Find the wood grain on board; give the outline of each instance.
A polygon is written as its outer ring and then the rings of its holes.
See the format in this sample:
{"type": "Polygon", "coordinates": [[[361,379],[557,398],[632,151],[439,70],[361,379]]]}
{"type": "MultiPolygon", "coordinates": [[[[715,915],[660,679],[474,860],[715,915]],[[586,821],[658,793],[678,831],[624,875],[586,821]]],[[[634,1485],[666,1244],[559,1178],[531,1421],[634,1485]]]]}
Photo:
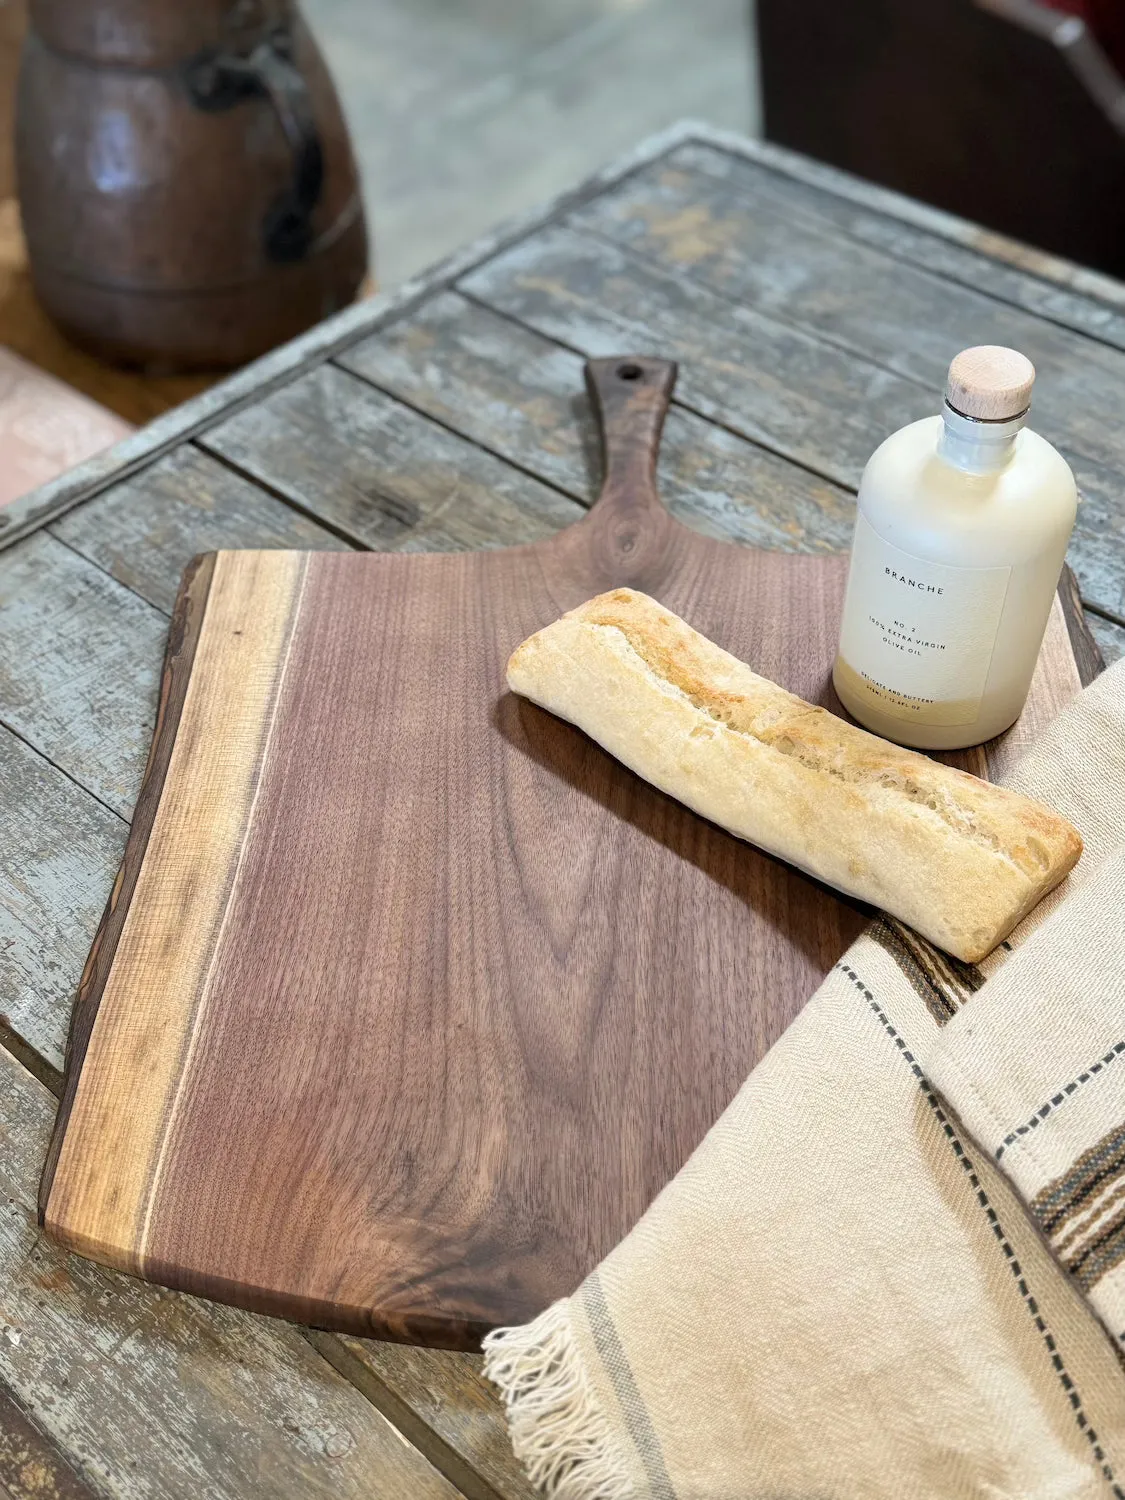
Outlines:
{"type": "Polygon", "coordinates": [[[0,1494],[7,1482],[15,1500],[77,1500],[67,1469],[102,1500],[356,1500],[455,1500],[460,1491],[294,1328],[157,1289],[68,1255],[41,1232],[36,1221],[36,1186],[56,1104],[46,1089],[0,1047],[0,1472],[0,1494]],[[8,1420],[9,1401],[28,1416],[26,1424],[8,1420]]]}
{"type": "MultiPolygon", "coordinates": [[[[37,1055],[40,1076],[61,1061],[70,999],[120,852],[156,708],[162,640],[182,569],[193,554],[215,548],[364,546],[358,527],[405,496],[418,504],[389,545],[396,549],[531,540],[579,514],[576,508],[535,526],[535,509],[550,491],[585,505],[597,490],[596,438],[577,384],[587,332],[605,353],[625,344],[675,353],[681,332],[695,347],[666,428],[660,478],[670,509],[693,526],[760,546],[813,551],[846,547],[854,502],[842,483],[784,459],[792,434],[785,404],[748,410],[746,366],[770,365],[773,345],[730,341],[721,318],[681,331],[644,275],[636,283],[628,332],[597,307],[596,270],[585,261],[560,283],[576,314],[551,332],[494,309],[450,290],[451,280],[519,241],[532,248],[544,224],[659,160],[718,177],[743,201],[719,221],[788,215],[797,292],[806,256],[818,253],[799,220],[838,230],[830,281],[847,281],[854,242],[884,250],[887,277],[909,265],[1112,345],[1125,348],[1125,288],[802,159],[695,127],[643,147],[535,218],[470,247],[403,295],[356,308],[128,439],[127,452],[89,462],[33,505],[19,500],[0,514],[0,628],[5,644],[0,715],[19,735],[0,735],[0,992],[0,1043],[37,1055]],[[359,379],[340,387],[341,401],[270,402],[283,384],[297,385],[327,356],[395,399],[376,423],[347,409],[366,395],[359,379]],[[474,488],[463,524],[458,479],[467,446],[440,440],[442,426],[505,461],[488,472],[508,478],[488,516],[488,479],[474,488]],[[213,459],[194,446],[238,427],[240,448],[213,459]],[[388,454],[409,462],[424,462],[425,481],[408,493],[388,454]],[[697,376],[713,330],[722,357],[701,392],[697,376]],[[49,519],[65,547],[42,535],[30,552],[16,538],[49,519]],[[744,192],[746,171],[777,186],[766,203],[744,192]],[[337,469],[356,435],[365,442],[361,461],[337,469]],[[294,483],[292,457],[316,449],[294,483]],[[402,423],[413,447],[389,447],[402,423]],[[290,408],[300,416],[300,444],[288,429],[290,408]],[[523,501],[516,531],[508,497],[523,501]],[[358,503],[367,473],[375,496],[358,503]]],[[[2,1317],[24,1335],[16,1348],[0,1333],[0,1381],[99,1492],[126,1500],[273,1495],[427,1494],[404,1437],[473,1500],[527,1500],[496,1401],[479,1377],[477,1357],[314,1333],[318,1351],[345,1378],[336,1381],[291,1332],[218,1306],[165,1294],[64,1255],[34,1228],[34,1180],[43,1158],[52,1099],[25,1073],[18,1088],[4,1075],[0,1089],[2,1317]]],[[[35,357],[47,330],[16,326],[0,274],[0,339],[35,357]]],[[[627,279],[649,253],[607,222],[596,234],[627,279]]],[[[1101,613],[1086,616],[1107,660],[1125,655],[1125,629],[1101,613]]],[[[1101,563],[1109,577],[1124,549],[1119,526],[1106,526],[1101,563]]],[[[804,303],[810,361],[825,340],[804,303]]],[[[710,304],[717,310],[759,294],[750,283],[710,304]]],[[[7,206],[0,206],[0,273],[8,269],[7,206]]],[[[929,348],[923,301],[907,334],[929,348]]],[[[101,382],[84,387],[113,407],[117,397],[101,382]]],[[[55,371],[82,385],[83,372],[60,364],[55,371]]],[[[40,1491],[15,1488],[14,1500],[40,1500],[40,1491]]],[[[153,413],[131,405],[120,409],[137,421],[153,413]]],[[[845,381],[826,400],[850,400],[845,381]]]]}
{"type": "MultiPolygon", "coordinates": [[[[270,551],[212,552],[187,575],[174,616],[153,749],[120,876],[80,988],[60,1122],[44,1181],[43,1220],[54,1236],[88,1256],[168,1285],[342,1330],[466,1348],[490,1325],[522,1320],[572,1288],[635,1222],[864,923],[864,911],[708,824],[634,777],[573,728],[505,692],[504,663],[522,638],[596,592],[626,583],[654,594],[712,638],[806,698],[826,703],[846,563],[842,557],[752,551],[688,530],[664,509],[653,487],[657,448],[675,372],[661,361],[613,358],[589,366],[607,443],[601,502],[577,523],[546,539],[496,551],[422,555],[270,551]]],[[[1056,607],[1032,702],[1009,744],[1018,744],[1080,686],[1061,608],[1056,607]]],[[[950,759],[976,770],[995,769],[978,750],[950,759]]]]}

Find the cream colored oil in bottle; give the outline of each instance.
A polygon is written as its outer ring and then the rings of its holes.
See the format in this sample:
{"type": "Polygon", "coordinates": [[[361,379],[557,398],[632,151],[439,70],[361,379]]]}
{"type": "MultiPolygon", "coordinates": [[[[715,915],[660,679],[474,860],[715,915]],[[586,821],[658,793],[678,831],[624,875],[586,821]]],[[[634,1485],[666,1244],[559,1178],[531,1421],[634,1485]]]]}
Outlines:
{"type": "Polygon", "coordinates": [[[884,737],[920,749],[951,749],[977,744],[1009,728],[1025,703],[1076,514],[1076,486],[1068,464],[1048,442],[1025,427],[1035,373],[1031,363],[1015,350],[986,346],[961,352],[951,366],[943,413],[896,431],[875,451],[863,474],[834,683],[842,704],[862,725],[884,737]]]}

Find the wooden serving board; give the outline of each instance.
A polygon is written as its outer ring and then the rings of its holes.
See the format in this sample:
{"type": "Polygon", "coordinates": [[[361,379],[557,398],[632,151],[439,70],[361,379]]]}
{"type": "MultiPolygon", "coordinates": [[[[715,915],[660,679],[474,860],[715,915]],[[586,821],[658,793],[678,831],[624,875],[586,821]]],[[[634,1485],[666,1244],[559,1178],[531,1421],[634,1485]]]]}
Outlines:
{"type": "MultiPolygon", "coordinates": [[[[176,607],[152,752],[121,871],[80,986],[58,1124],[44,1176],[41,1212],[49,1232],[80,1253],[163,1284],[337,1329],[470,1348],[491,1325],[525,1319],[570,1290],[635,1222],[864,923],[866,912],[708,824],[634,777],[575,729],[505,691],[504,663],[521,639],[595,593],[620,584],[645,589],[760,671],[812,700],[834,705],[829,682],[844,580],[844,559],[751,551],[693,533],[667,514],[653,487],[657,444],[676,369],[651,359],[593,361],[587,375],[607,448],[604,493],[588,517],[550,540],[504,550],[442,556],[224,551],[195,561],[176,607]]],[[[993,769],[1079,688],[1079,674],[1062,608],[1057,608],[1024,720],[988,757],[993,769]]],[[[1073,640],[1087,652],[1080,615],[1070,611],[1073,640]]],[[[985,771],[980,750],[961,763],[985,771]]]]}

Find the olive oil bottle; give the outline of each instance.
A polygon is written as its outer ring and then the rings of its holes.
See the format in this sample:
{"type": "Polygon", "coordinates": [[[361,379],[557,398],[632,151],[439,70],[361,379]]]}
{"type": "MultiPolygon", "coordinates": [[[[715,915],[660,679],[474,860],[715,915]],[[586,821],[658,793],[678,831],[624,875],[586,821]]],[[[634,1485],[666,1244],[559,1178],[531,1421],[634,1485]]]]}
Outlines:
{"type": "Polygon", "coordinates": [[[1049,442],[1025,426],[1036,372],[1028,359],[1014,350],[984,345],[961,352],[951,364],[942,414],[906,426],[886,439],[872,456],[862,477],[839,649],[832,678],[840,701],[861,724],[890,740],[924,749],[953,749],[981,743],[1012,725],[1026,700],[1076,515],[1077,491],[1069,465],[1049,442]]]}

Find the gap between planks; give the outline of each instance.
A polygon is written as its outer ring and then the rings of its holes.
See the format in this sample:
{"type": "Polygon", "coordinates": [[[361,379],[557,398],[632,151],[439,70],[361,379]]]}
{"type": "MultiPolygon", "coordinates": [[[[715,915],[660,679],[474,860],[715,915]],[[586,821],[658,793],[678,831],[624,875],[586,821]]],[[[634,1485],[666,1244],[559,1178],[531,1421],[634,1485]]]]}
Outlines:
{"type": "MultiPolygon", "coordinates": [[[[530,213],[502,225],[391,293],[347,310],[187,402],[123,443],[123,458],[111,469],[102,454],[17,502],[0,519],[0,550],[141,471],[182,443],[194,439],[303,374],[403,318],[433,294],[454,287],[459,279],[601,194],[687,147],[701,147],[757,164],[779,176],[844,200],[979,255],[971,237],[979,227],[766,143],[757,142],[687,119],[641,143],[636,149],[530,213]]],[[[1076,301],[1093,307],[1114,305],[1114,299],[1098,297],[1095,276],[1054,257],[1036,267],[1028,265],[1029,249],[996,236],[990,258],[1037,285],[1062,289],[1076,301]]],[[[1099,341],[1078,323],[1037,315],[1099,341]]],[[[1001,304],[1021,306],[991,290],[978,289],[1001,304]]],[[[956,276],[934,271],[939,280],[964,285],[956,276]]]]}
{"type": "MultiPolygon", "coordinates": [[[[312,1347],[363,1395],[413,1447],[417,1449],[469,1500],[505,1500],[504,1496],[490,1484],[449,1444],[422,1420],[406,1401],[349,1350],[342,1338],[332,1333],[312,1328],[300,1330],[312,1347]]],[[[442,1352],[422,1350],[422,1355],[442,1352]]],[[[496,1416],[500,1419],[499,1397],[496,1416]]]]}
{"type": "MultiPolygon", "coordinates": [[[[724,287],[710,282],[694,273],[690,266],[678,264],[672,267],[660,263],[655,257],[631,244],[615,240],[595,225],[583,223],[576,232],[640,263],[659,275],[674,280],[681,280],[714,296],[733,307],[744,308],[750,304],[724,287]]],[[[880,358],[820,329],[813,329],[778,314],[776,310],[765,312],[756,307],[750,307],[754,314],[764,322],[773,324],[800,337],[812,337],[827,347],[857,360],[865,365],[931,393],[934,389],[929,382],[886,363],[880,358]]],[[[854,487],[839,479],[832,481],[855,493],[854,487]]],[[[788,461],[817,472],[784,454],[779,454],[788,461]]],[[[466,289],[459,285],[455,288],[461,295],[471,296],[466,289]]],[[[713,422],[715,417],[700,412],[713,422]]],[[[748,438],[763,447],[762,441],[748,438]]]]}
{"type": "MultiPolygon", "coordinates": [[[[799,470],[853,496],[857,494],[856,486],[816,465],[797,459],[782,449],[747,433],[731,422],[723,420],[702,406],[673,395],[671,405],[692,415],[799,470]]],[[[468,435],[365,374],[349,366],[339,365],[334,357],[333,365],[421,415],[544,483],[552,483],[527,467],[513,464],[510,458],[498,450],[468,435]]],[[[585,351],[538,327],[533,327],[506,310],[479,296],[467,288],[457,285],[452,290],[472,305],[579,358],[586,358],[585,351]]],[[[710,292],[718,289],[686,272],[670,273],[651,258],[584,226],[583,233],[666,274],[679,275],[710,292]]],[[[850,347],[823,337],[824,343],[909,382],[919,389],[931,389],[925,382],[885,366],[850,347]]],[[[1084,609],[1125,628],[1125,617],[1082,595],[1080,599],[1084,609]]],[[[552,486],[587,507],[593,503],[589,498],[556,484],[552,486]]],[[[808,331],[770,314],[773,321],[800,334],[808,331]]],[[[730,305],[739,305],[738,299],[720,290],[720,294],[730,305]]]]}
{"type": "MultiPolygon", "coordinates": [[[[267,480],[245,468],[217,447],[205,445],[196,437],[190,440],[190,447],[209,461],[214,462],[244,482],[250,483],[274,500],[307,519],[355,550],[374,551],[374,546],[345,526],[301,503],[267,480]]],[[[381,499],[391,503],[391,498],[374,489],[371,491],[381,499]]],[[[336,367],[333,359],[322,363],[331,363],[336,367]]]]}
{"type": "Polygon", "coordinates": [[[0,1500],[96,1500],[95,1493],[54,1440],[41,1430],[9,1391],[0,1383],[0,1500]]]}
{"type": "MultiPolygon", "coordinates": [[[[91,789],[60,765],[4,718],[0,717],[0,727],[23,745],[82,793],[88,796],[107,812],[128,827],[131,820],[126,818],[91,789]]],[[[70,551],[81,558],[83,562],[106,575],[116,584],[121,583],[102,566],[71,546],[70,551]]],[[[122,588],[136,597],[143,597],[122,583],[122,588]]],[[[169,619],[167,611],[156,611],[169,619]]],[[[62,539],[52,537],[58,542],[62,539]]],[[[154,610],[158,607],[150,605],[154,610]]]]}
{"type": "MultiPolygon", "coordinates": [[[[502,453],[373,380],[340,363],[334,357],[327,361],[340,375],[372,389],[481,452],[498,459],[514,471],[522,474],[567,499],[574,501],[589,510],[595,502],[589,497],[567,489],[563,485],[502,453]]],[[[193,438],[192,446],[209,458],[215,459],[240,478],[253,484],[294,511],[306,516],[357,550],[372,551],[394,550],[377,547],[343,525],[329,520],[311,508],[300,503],[249,468],[245,467],[218,447],[193,438]]],[[[394,497],[372,486],[371,496],[394,506],[394,497]]]]}
{"type": "MultiPolygon", "coordinates": [[[[1099,333],[1082,320],[1080,310],[1101,311],[1120,324],[1125,300],[1125,283],[1120,285],[1121,298],[1116,302],[1092,288],[1056,278],[1028,263],[1028,258],[1042,257],[1045,253],[998,235],[977,224],[933,211],[964,231],[960,236],[901,212],[882,200],[900,196],[842,172],[837,174],[845,180],[837,188],[817,179],[816,173],[796,170],[789,161],[734,150],[728,145],[702,139],[685,141],[649,166],[671,165],[703,173],[727,184],[747,200],[752,196],[741,182],[723,173],[719,164],[706,162],[707,155],[749,163],[783,184],[796,183],[809,192],[836,201],[887,226],[899,228],[975,262],[976,268],[996,268],[1030,290],[1040,288],[1053,299],[1064,298],[1076,309],[1067,316],[1057,301],[1029,304],[1012,291],[982,285],[969,274],[939,268],[886,239],[865,237],[843,220],[834,221],[840,236],[867,250],[875,250],[896,264],[925,272],[936,281],[959,286],[1109,347],[1125,349],[1125,338],[1115,339],[1099,333]],[[994,250],[982,249],[974,240],[983,235],[994,250]],[[863,191],[844,191],[848,184],[863,191]]],[[[815,210],[804,210],[798,199],[789,211],[796,223],[816,224],[815,210]]],[[[826,173],[837,170],[809,158],[808,165],[826,173]]],[[[913,208],[929,208],[919,200],[903,200],[913,208]]],[[[775,148],[782,158],[798,155],[775,148]]]]}
{"type": "MultiPolygon", "coordinates": [[[[430,423],[588,510],[593,501],[588,492],[558,482],[529,463],[522,463],[359,370],[340,362],[347,349],[336,350],[319,363],[329,363],[344,376],[378,392],[430,423]]],[[[356,550],[375,551],[373,544],[354,531],[295,499],[217,448],[202,443],[198,437],[190,440],[193,448],[297,514],[303,515],[356,550]]],[[[697,404],[677,397],[673,405],[796,469],[854,495],[855,487],[817,466],[792,457],[777,446],[750,435],[697,404]]],[[[472,305],[551,346],[584,359],[585,351],[553,334],[530,326],[518,317],[460,286],[448,289],[472,305]]],[[[592,238],[666,275],[668,270],[642,251],[622,245],[594,229],[585,230],[592,238]]],[[[57,532],[53,522],[45,528],[60,543],[140,598],[145,597],[57,532]]],[[[886,367],[847,345],[821,335],[822,342],[908,381],[921,390],[926,382],[886,367]]],[[[731,305],[738,305],[738,299],[685,270],[671,273],[716,294],[731,305]]],[[[1113,624],[1125,627],[1125,617],[1083,596],[1083,607],[1113,624]]],[[[806,332],[797,325],[775,318],[779,325],[806,332]]],[[[406,312],[386,326],[409,320],[406,312]]]]}
{"type": "MultiPolygon", "coordinates": [[[[998,294],[991,288],[970,284],[916,258],[901,255],[882,242],[873,242],[851,233],[826,211],[823,220],[799,199],[790,202],[762,201],[754,193],[758,185],[735,173],[724,175],[699,163],[704,151],[687,149],[687,162],[677,163],[685,147],[635,176],[656,185],[659,171],[666,167],[694,178],[708,178],[750,214],[764,210],[781,222],[820,240],[842,236],[869,260],[876,258],[904,268],[911,275],[939,290],[952,286],[994,304],[1007,307],[1022,318],[1055,327],[1093,347],[1123,353],[1125,344],[998,294]]],[[[802,338],[809,338],[926,392],[934,391],[933,379],[883,358],[877,351],[794,316],[775,306],[762,307],[723,282],[723,278],[701,275],[692,261],[664,260],[625,235],[616,236],[591,217],[580,212],[565,226],[605,247],[608,251],[634,260],[656,276],[691,285],[735,308],[749,308],[760,318],[802,338]]],[[[472,296],[464,286],[457,286],[461,295],[472,296]]],[[[783,174],[775,170],[772,175],[784,181],[783,174]]],[[[822,193],[818,196],[832,202],[830,195],[822,193]]]]}
{"type": "Polygon", "coordinates": [[[561,218],[586,201],[669,155],[678,147],[706,137],[706,128],[693,121],[682,121],[640,143],[635,150],[610,163],[577,185],[534,209],[507,222],[408,281],[395,291],[352,306],[233,374],[118,444],[11,504],[0,515],[0,551],[126,479],[132,478],[180,445],[198,437],[364,339],[406,317],[432,295],[451,288],[457,280],[561,218]],[[113,454],[120,450],[123,458],[110,468],[113,454]]]}
{"type": "Polygon", "coordinates": [[[6,1016],[0,1014],[0,1047],[12,1057],[57,1099],[61,1097],[63,1086],[63,1075],[42,1057],[9,1023],[6,1016]]]}
{"type": "MultiPolygon", "coordinates": [[[[341,357],[349,351],[351,344],[333,351],[317,364],[329,363],[345,377],[377,391],[423,419],[588,510],[594,502],[589,493],[566,486],[529,464],[522,463],[363,372],[341,362],[341,357]]],[[[381,551],[357,533],[300,502],[219,449],[201,442],[202,432],[189,440],[193,448],[296,513],[304,516],[356,550],[381,551]]],[[[817,466],[793,457],[782,449],[748,433],[698,404],[673,396],[672,405],[807,474],[854,496],[855,486],[817,466]]],[[[717,295],[732,306],[742,305],[737,297],[683,269],[671,272],[646,253],[621,244],[588,225],[582,233],[666,275],[670,274],[717,295]]],[[[458,284],[447,288],[470,304],[559,349],[585,359],[585,351],[527,323],[458,284]]],[[[906,381],[919,389],[929,389],[927,382],[886,365],[843,342],[818,334],[824,344],[906,381]]],[[[44,527],[56,540],[141,599],[145,597],[57,532],[53,520],[44,527]]],[[[1114,624],[1125,627],[1125,617],[1081,595],[1082,607],[1114,624]]],[[[801,326],[770,314],[771,320],[798,333],[808,333],[801,326]]],[[[408,320],[411,309],[382,326],[408,320]]],[[[93,492],[79,504],[96,496],[93,492]]]]}
{"type": "MultiPolygon", "coordinates": [[[[589,510],[596,501],[588,492],[568,487],[525,464],[515,461],[510,455],[470,434],[349,364],[341,363],[341,357],[349,351],[339,349],[329,362],[342,373],[371,388],[489,455],[589,510]]],[[[796,458],[705,410],[673,394],[671,408],[686,412],[731,435],[748,446],[776,458],[793,468],[855,496],[855,488],[813,465],[796,458]]],[[[560,350],[584,360],[589,358],[584,350],[523,321],[504,309],[496,306],[458,284],[447,289],[468,303],[560,350]]],[[[260,479],[231,463],[240,475],[262,486],[260,479]]],[[[208,446],[201,450],[212,456],[215,450],[208,446]]],[[[633,350],[637,354],[653,352],[633,350]]],[[[574,395],[583,394],[577,387],[574,395]]]]}
{"type": "Polygon", "coordinates": [[[951,243],[1004,266],[1031,282],[1067,293],[1078,302],[1115,309],[1125,309],[1125,283],[1103,273],[1009,236],[899,191],[881,185],[777,143],[745,137],[736,132],[701,122],[683,121],[684,139],[668,146],[668,152],[698,146],[758,165],[786,178],[943,241],[951,243]],[[990,249],[982,252],[977,245],[979,236],[986,236],[990,249]]]}

